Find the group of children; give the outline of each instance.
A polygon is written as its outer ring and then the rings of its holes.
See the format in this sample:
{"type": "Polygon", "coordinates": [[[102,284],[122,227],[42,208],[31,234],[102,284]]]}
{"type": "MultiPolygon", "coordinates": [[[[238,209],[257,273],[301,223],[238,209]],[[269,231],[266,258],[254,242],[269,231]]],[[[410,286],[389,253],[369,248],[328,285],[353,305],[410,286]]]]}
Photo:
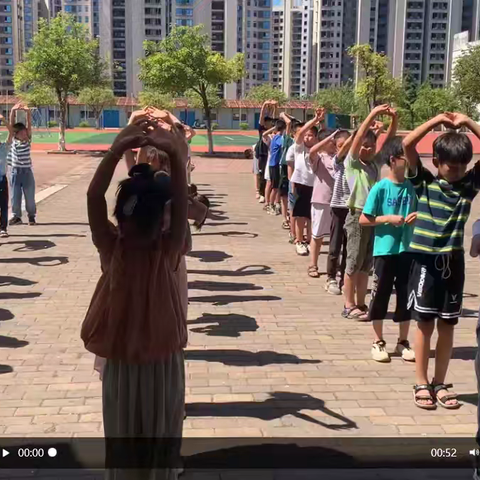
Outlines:
{"type": "Polygon", "coordinates": [[[318,108],[313,119],[304,124],[283,113],[274,121],[277,105],[267,101],[262,110],[259,142],[269,147],[267,161],[269,172],[258,169],[260,175],[265,174],[266,183],[263,191],[261,178],[258,183],[257,197],[269,214],[284,215],[283,228],[288,229],[298,255],[310,255],[309,277],[319,278],[318,259],[324,236],[330,236],[326,289],[331,294],[344,296],[343,318],[372,322],[374,334],[371,356],[377,362],[390,362],[383,334],[383,321],[387,315],[389,300],[394,287],[396,292],[396,309],[392,319],[400,326],[395,350],[405,361],[416,361],[416,381],[413,394],[414,404],[423,409],[434,409],[439,405],[448,409],[460,408],[460,404],[445,379],[452,351],[454,326],[461,314],[465,268],[463,244],[464,228],[470,212],[472,201],[480,189],[480,163],[467,173],[467,167],[473,157],[472,142],[458,129],[467,128],[480,139],[480,126],[465,115],[451,112],[439,115],[403,138],[396,135],[398,120],[396,111],[388,105],[380,105],[373,109],[357,131],[352,134],[345,130],[330,132],[318,130],[326,112],[318,108]],[[450,129],[435,140],[433,147],[433,164],[438,170],[437,177],[422,165],[415,146],[426,134],[442,125],[450,129]],[[435,319],[438,333],[434,377],[428,380],[428,364],[435,319]],[[377,148],[378,138],[384,129],[378,117],[390,117],[389,127],[381,147],[377,148]],[[414,350],[409,345],[408,334],[412,316],[417,322],[414,350]],[[374,274],[370,305],[366,304],[368,280],[372,267],[374,274]],[[381,168],[388,165],[388,174],[381,180],[381,168]]]}
{"type": "Polygon", "coordinates": [[[31,112],[29,108],[20,102],[14,106],[10,113],[10,122],[0,115],[0,122],[6,125],[8,132],[8,140],[4,143],[0,143],[0,238],[8,238],[7,225],[17,225],[22,224],[22,195],[24,196],[29,225],[36,225],[35,181],[32,167],[31,150],[32,122],[31,112]],[[21,111],[25,111],[26,123],[16,122],[16,114],[21,111]],[[9,183],[11,192],[12,218],[8,221],[9,197],[9,183]]]}

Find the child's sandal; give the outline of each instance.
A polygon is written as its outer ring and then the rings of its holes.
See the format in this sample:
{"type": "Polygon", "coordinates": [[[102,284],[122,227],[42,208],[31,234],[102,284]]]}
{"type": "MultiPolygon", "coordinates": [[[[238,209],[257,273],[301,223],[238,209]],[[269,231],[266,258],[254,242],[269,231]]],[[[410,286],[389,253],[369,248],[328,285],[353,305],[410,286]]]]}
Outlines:
{"type": "Polygon", "coordinates": [[[461,407],[461,403],[457,400],[459,396],[455,393],[448,393],[439,398],[438,391],[445,390],[447,393],[449,388],[453,388],[453,384],[434,384],[434,381],[432,381],[432,386],[437,403],[444,408],[452,410],[457,409],[461,407]],[[455,400],[456,403],[449,404],[445,402],[455,400]]]}
{"type": "Polygon", "coordinates": [[[434,410],[438,407],[435,403],[435,398],[432,389],[432,385],[422,384],[420,385],[415,385],[413,388],[413,396],[414,402],[416,406],[422,409],[429,410],[434,410]],[[430,404],[420,403],[421,400],[429,400],[433,403],[430,404]],[[419,394],[419,392],[423,390],[428,391],[428,394],[419,394]]]}
{"type": "Polygon", "coordinates": [[[308,275],[312,278],[319,278],[320,276],[318,269],[318,267],[313,265],[308,268],[308,275]]]}

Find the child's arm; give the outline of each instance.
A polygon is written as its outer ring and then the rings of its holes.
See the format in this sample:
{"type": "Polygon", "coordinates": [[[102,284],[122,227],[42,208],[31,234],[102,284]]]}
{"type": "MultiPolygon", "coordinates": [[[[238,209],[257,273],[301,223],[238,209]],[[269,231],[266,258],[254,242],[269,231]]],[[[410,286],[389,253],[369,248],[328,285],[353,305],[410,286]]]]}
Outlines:
{"type": "Polygon", "coordinates": [[[32,114],[31,110],[27,107],[24,108],[24,109],[26,113],[26,124],[27,132],[30,142],[32,139],[32,114]]]}
{"type": "Polygon", "coordinates": [[[385,114],[391,117],[391,121],[388,129],[385,141],[392,140],[390,139],[394,138],[397,132],[398,128],[398,122],[399,122],[397,110],[393,108],[389,108],[388,112],[385,114]]]}
{"type": "Polygon", "coordinates": [[[259,125],[263,127],[265,126],[265,117],[266,113],[268,110],[269,106],[269,102],[267,101],[265,102],[264,102],[261,108],[260,114],[260,118],[259,125]]]}
{"type": "Polygon", "coordinates": [[[338,131],[337,129],[335,132],[334,132],[323,140],[315,145],[310,149],[310,159],[312,162],[312,157],[317,157],[320,152],[324,149],[329,142],[333,142],[338,131]]]}
{"type": "Polygon", "coordinates": [[[315,113],[314,118],[305,124],[297,133],[296,140],[296,144],[301,145],[304,143],[304,138],[307,133],[312,127],[316,126],[324,119],[325,115],[325,110],[322,108],[318,108],[315,113]]]}
{"type": "Polygon", "coordinates": [[[336,162],[339,163],[343,163],[352,145],[356,133],[353,133],[345,142],[339,151],[338,150],[336,162]]]}
{"type": "Polygon", "coordinates": [[[7,143],[9,143],[11,142],[11,138],[13,138],[13,132],[12,125],[6,120],[4,116],[0,114],[0,122],[3,122],[5,125],[8,131],[8,136],[7,143]]]}
{"type": "Polygon", "coordinates": [[[404,152],[407,159],[409,168],[412,172],[416,171],[420,161],[418,153],[416,149],[417,144],[432,130],[436,127],[443,124],[452,127],[454,127],[452,119],[446,114],[440,114],[418,127],[405,137],[402,143],[404,152]]]}
{"type": "Polygon", "coordinates": [[[9,124],[11,128],[9,128],[9,135],[7,141],[7,143],[11,143],[13,141],[14,135],[13,128],[12,128],[15,123],[16,117],[16,113],[18,110],[18,106],[16,105],[11,109],[9,119],[9,124]]]}
{"type": "Polygon", "coordinates": [[[360,225],[367,227],[374,227],[379,225],[390,224],[394,226],[402,226],[406,221],[403,216],[399,215],[390,215],[376,216],[369,215],[362,213],[359,220],[360,225]]]}
{"type": "Polygon", "coordinates": [[[276,127],[272,127],[272,128],[266,131],[262,134],[262,139],[265,144],[270,145],[271,141],[271,135],[275,130],[276,127]]]}
{"type": "Polygon", "coordinates": [[[195,129],[194,131],[190,126],[184,126],[187,143],[188,142],[196,135],[195,129]]]}
{"type": "Polygon", "coordinates": [[[349,153],[354,159],[358,159],[361,148],[363,144],[368,131],[371,127],[377,116],[385,114],[389,111],[390,108],[387,104],[378,106],[371,111],[360,127],[354,140],[349,153]]]}
{"type": "Polygon", "coordinates": [[[286,134],[289,135],[291,134],[292,122],[291,117],[289,116],[284,112],[282,112],[279,118],[284,121],[285,121],[286,125],[286,134]]]}

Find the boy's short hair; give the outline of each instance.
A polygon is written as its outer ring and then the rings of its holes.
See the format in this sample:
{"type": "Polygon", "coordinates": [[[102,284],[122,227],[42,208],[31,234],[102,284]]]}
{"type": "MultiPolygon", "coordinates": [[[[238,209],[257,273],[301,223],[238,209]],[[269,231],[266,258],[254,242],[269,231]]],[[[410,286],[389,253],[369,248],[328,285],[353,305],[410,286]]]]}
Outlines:
{"type": "Polygon", "coordinates": [[[314,126],[313,126],[308,130],[312,132],[313,132],[314,135],[317,136],[319,132],[319,131],[318,127],[314,126]]]}
{"type": "Polygon", "coordinates": [[[334,139],[336,140],[342,137],[348,138],[350,137],[350,133],[349,131],[345,129],[341,129],[340,131],[339,129],[335,135],[334,139]]]}
{"type": "Polygon", "coordinates": [[[367,142],[371,143],[376,144],[377,140],[377,138],[375,134],[372,130],[368,130],[365,136],[365,137],[364,141],[367,142]]]}
{"type": "Polygon", "coordinates": [[[318,140],[322,141],[324,140],[328,137],[333,133],[331,130],[326,129],[321,131],[320,131],[318,135],[318,140]]]}
{"type": "Polygon", "coordinates": [[[22,131],[27,129],[24,123],[18,122],[19,123],[15,123],[12,128],[13,128],[14,135],[22,131]]]}
{"type": "Polygon", "coordinates": [[[286,122],[282,120],[277,120],[275,124],[275,129],[280,132],[283,132],[286,128],[286,122]]]}
{"type": "Polygon", "coordinates": [[[382,163],[386,163],[389,167],[391,164],[391,157],[395,157],[398,158],[404,156],[404,152],[402,143],[404,138],[400,136],[396,136],[386,141],[379,153],[377,155],[382,158],[382,163]]]}
{"type": "Polygon", "coordinates": [[[265,116],[264,119],[265,122],[273,122],[274,119],[273,118],[269,116],[265,116]]]}
{"type": "Polygon", "coordinates": [[[447,163],[467,165],[472,160],[473,154],[473,149],[471,141],[465,134],[451,131],[441,135],[433,142],[433,154],[439,163],[447,163]]]}

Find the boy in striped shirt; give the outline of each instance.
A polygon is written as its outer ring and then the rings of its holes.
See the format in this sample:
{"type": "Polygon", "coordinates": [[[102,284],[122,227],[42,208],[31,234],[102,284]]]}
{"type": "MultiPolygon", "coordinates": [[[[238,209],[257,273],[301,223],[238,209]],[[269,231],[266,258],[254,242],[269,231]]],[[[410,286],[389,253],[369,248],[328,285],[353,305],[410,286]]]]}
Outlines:
{"type": "Polygon", "coordinates": [[[461,314],[465,269],[463,242],[465,224],[469,216],[472,202],[480,188],[480,162],[467,172],[467,167],[473,156],[472,143],[466,135],[453,131],[440,135],[433,144],[433,164],[438,170],[437,177],[422,166],[416,147],[425,135],[441,124],[453,129],[466,127],[480,139],[480,126],[465,115],[456,113],[446,113],[437,116],[412,132],[403,140],[403,147],[409,166],[408,176],[416,191],[418,202],[418,214],[409,248],[413,258],[408,288],[409,306],[418,324],[415,340],[416,368],[416,384],[414,388],[414,402],[420,408],[432,410],[438,405],[448,409],[455,409],[460,407],[456,394],[448,391],[452,386],[444,383],[452,351],[454,328],[461,314]],[[436,318],[438,335],[434,377],[430,383],[427,376],[431,337],[433,333],[436,318]]]}
{"type": "Polygon", "coordinates": [[[22,192],[25,198],[25,204],[28,216],[28,221],[29,225],[36,225],[35,181],[32,166],[31,154],[32,118],[30,109],[22,104],[17,104],[12,109],[10,116],[10,124],[13,125],[12,130],[9,135],[8,141],[10,148],[7,159],[10,170],[10,178],[12,211],[13,215],[8,225],[17,225],[22,224],[22,192]],[[22,110],[26,112],[27,121],[27,125],[20,123],[15,123],[16,113],[22,110]]]}

